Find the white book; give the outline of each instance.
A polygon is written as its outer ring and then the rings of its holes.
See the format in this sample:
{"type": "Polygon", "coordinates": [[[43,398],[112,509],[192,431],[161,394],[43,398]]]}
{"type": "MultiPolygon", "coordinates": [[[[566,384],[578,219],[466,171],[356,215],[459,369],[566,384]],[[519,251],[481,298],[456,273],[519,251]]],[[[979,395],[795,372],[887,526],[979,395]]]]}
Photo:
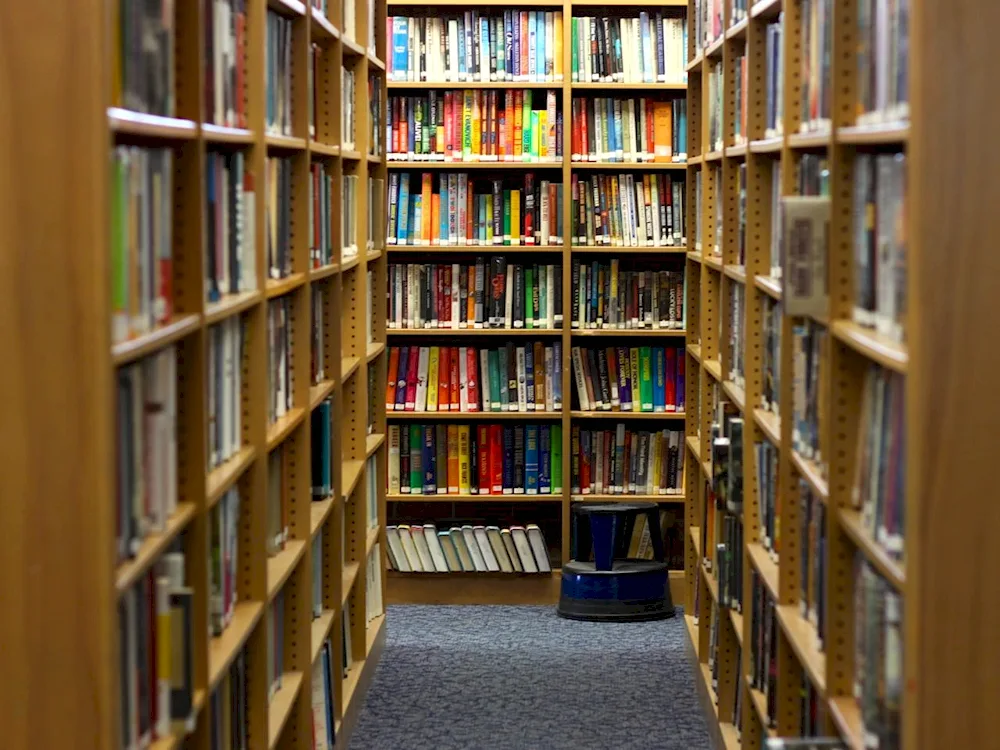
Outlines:
{"type": "Polygon", "coordinates": [[[586,411],[590,411],[593,407],[589,400],[586,385],[585,374],[583,368],[581,348],[574,346],[571,351],[574,378],[576,386],[581,410],[586,411]]]}
{"type": "Polygon", "coordinates": [[[551,568],[549,560],[548,551],[540,528],[535,524],[529,524],[526,528],[526,532],[539,572],[550,572],[551,568]]]}
{"type": "Polygon", "coordinates": [[[517,400],[516,407],[512,411],[526,412],[528,410],[527,403],[526,368],[526,361],[525,348],[519,345],[516,350],[517,384],[517,400]]]}
{"type": "Polygon", "coordinates": [[[645,202],[644,197],[644,191],[641,179],[637,179],[635,183],[636,211],[638,222],[638,245],[644,247],[648,245],[647,240],[647,231],[644,206],[645,202]]]}
{"type": "Polygon", "coordinates": [[[501,540],[515,572],[520,573],[525,572],[512,537],[511,530],[507,529],[501,529],[500,534],[501,540]]]}
{"type": "Polygon", "coordinates": [[[484,526],[475,526],[473,530],[474,532],[474,539],[477,544],[485,565],[487,571],[492,572],[499,572],[500,568],[499,563],[492,549],[484,526]]]}
{"type": "Polygon", "coordinates": [[[460,412],[469,412],[468,374],[467,359],[467,347],[459,347],[459,379],[460,383],[459,392],[460,412]]]}
{"type": "Polygon", "coordinates": [[[553,373],[554,373],[554,347],[546,346],[544,350],[545,382],[545,411],[555,411],[554,402],[553,373]]]}
{"type": "Polygon", "coordinates": [[[499,528],[496,526],[486,526],[486,535],[492,552],[496,560],[500,570],[507,573],[512,573],[514,569],[501,537],[499,528]]]}
{"type": "Polygon", "coordinates": [[[527,573],[538,573],[538,567],[532,553],[530,545],[524,527],[515,526],[510,528],[510,534],[519,557],[522,568],[527,573]]]}
{"type": "Polygon", "coordinates": [[[448,63],[447,80],[455,82],[459,81],[459,69],[457,57],[458,43],[458,23],[457,19],[449,19],[448,24],[448,43],[450,52],[448,63]]]}
{"type": "Polygon", "coordinates": [[[475,536],[474,529],[471,525],[464,525],[462,528],[462,537],[466,547],[472,559],[474,567],[476,572],[483,572],[487,571],[487,566],[483,555],[475,536]]]}
{"type": "Polygon", "coordinates": [[[443,553],[448,571],[453,572],[462,572],[463,569],[459,559],[457,551],[449,531],[438,531],[436,534],[437,542],[443,553]]]}
{"type": "Polygon", "coordinates": [[[460,316],[459,311],[460,289],[460,278],[461,268],[460,264],[456,263],[452,265],[451,305],[450,328],[457,329],[460,316]]]}
{"type": "Polygon", "coordinates": [[[418,525],[411,525],[410,532],[415,548],[420,560],[423,572],[435,572],[436,567],[432,558],[428,544],[424,532],[424,528],[418,525]]]}
{"type": "Polygon", "coordinates": [[[422,412],[427,410],[427,382],[429,363],[429,347],[424,346],[419,349],[418,369],[417,373],[416,396],[414,407],[414,411],[422,412]]]}
{"type": "Polygon", "coordinates": [[[475,566],[470,552],[464,538],[461,527],[453,526],[448,532],[457,554],[460,565],[461,572],[471,572],[475,571],[475,566]]]}
{"type": "Polygon", "coordinates": [[[505,314],[504,327],[509,329],[513,327],[513,274],[509,265],[506,273],[505,296],[505,314]]]}
{"type": "Polygon", "coordinates": [[[541,197],[541,212],[540,243],[543,245],[548,245],[550,240],[550,221],[549,214],[550,210],[547,183],[543,181],[540,193],[541,197]]]}
{"type": "Polygon", "coordinates": [[[410,526],[406,525],[401,525],[397,527],[399,538],[403,552],[400,562],[404,559],[408,562],[410,570],[414,572],[423,572],[424,568],[411,534],[410,526]]]}
{"type": "Polygon", "coordinates": [[[441,546],[436,528],[433,524],[424,524],[423,529],[423,538],[429,550],[430,555],[434,568],[438,572],[449,572],[449,567],[446,561],[444,551],[441,546]]]}

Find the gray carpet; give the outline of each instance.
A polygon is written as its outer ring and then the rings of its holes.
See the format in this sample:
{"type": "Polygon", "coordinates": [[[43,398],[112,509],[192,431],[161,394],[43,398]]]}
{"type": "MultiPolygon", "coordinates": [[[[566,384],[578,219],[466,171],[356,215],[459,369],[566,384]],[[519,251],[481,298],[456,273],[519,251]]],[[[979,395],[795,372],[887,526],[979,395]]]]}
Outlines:
{"type": "Polygon", "coordinates": [[[681,616],[657,623],[601,624],[568,621],[556,617],[553,607],[513,606],[393,606],[387,613],[387,645],[352,739],[351,750],[706,750],[710,745],[686,649],[686,630],[681,616]]]}

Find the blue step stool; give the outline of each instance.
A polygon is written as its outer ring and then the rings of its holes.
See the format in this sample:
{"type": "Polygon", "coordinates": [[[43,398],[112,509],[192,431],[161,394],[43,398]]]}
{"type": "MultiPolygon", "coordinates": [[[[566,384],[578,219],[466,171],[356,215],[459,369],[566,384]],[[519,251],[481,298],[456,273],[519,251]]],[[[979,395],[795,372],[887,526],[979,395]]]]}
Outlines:
{"type": "Polygon", "coordinates": [[[568,619],[591,621],[646,621],[670,618],[675,614],[670,594],[668,570],[665,560],[662,533],[659,527],[659,508],[654,502],[597,504],[578,503],[574,505],[572,523],[578,550],[590,550],[592,545],[594,562],[572,560],[563,567],[558,615],[568,619]],[[654,554],[654,561],[627,559],[630,531],[642,513],[646,516],[654,554]]]}

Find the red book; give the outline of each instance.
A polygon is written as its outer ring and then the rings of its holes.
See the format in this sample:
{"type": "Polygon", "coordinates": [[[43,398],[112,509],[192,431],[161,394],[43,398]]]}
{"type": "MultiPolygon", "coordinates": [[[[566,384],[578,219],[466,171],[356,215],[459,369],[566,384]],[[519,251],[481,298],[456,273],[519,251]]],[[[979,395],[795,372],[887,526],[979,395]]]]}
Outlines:
{"type": "Polygon", "coordinates": [[[648,161],[652,161],[653,144],[655,143],[655,137],[653,111],[653,103],[652,99],[647,99],[646,106],[646,118],[645,125],[647,133],[647,143],[649,147],[649,154],[648,161]]]}
{"type": "Polygon", "coordinates": [[[478,476],[479,494],[491,494],[491,481],[489,455],[489,439],[490,431],[488,425],[480,425],[478,429],[478,438],[477,442],[478,458],[478,476]]]}
{"type": "Polygon", "coordinates": [[[441,347],[439,354],[438,385],[438,411],[449,411],[451,407],[450,382],[450,362],[453,350],[449,347],[441,347]]]}
{"type": "Polygon", "coordinates": [[[503,441],[502,426],[499,424],[494,424],[489,427],[490,433],[490,464],[492,479],[492,490],[493,494],[503,494],[503,441]]]}
{"type": "Polygon", "coordinates": [[[524,245],[535,245],[535,236],[534,232],[536,207],[534,205],[534,200],[532,197],[532,207],[527,209],[527,196],[533,196],[534,192],[534,176],[532,172],[526,172],[524,178],[525,207],[524,216],[524,245]]]}
{"type": "Polygon", "coordinates": [[[676,368],[676,373],[675,404],[678,411],[684,410],[686,402],[685,385],[685,357],[681,355],[677,357],[676,368]]]}
{"type": "Polygon", "coordinates": [[[401,105],[398,99],[392,100],[392,107],[390,115],[391,129],[391,134],[390,153],[399,153],[399,113],[401,105]]]}
{"type": "Polygon", "coordinates": [[[393,410],[395,406],[396,383],[398,378],[399,347],[390,347],[389,353],[387,383],[385,395],[385,401],[387,410],[393,410]]]}
{"type": "Polygon", "coordinates": [[[406,153],[408,150],[408,119],[409,115],[406,97],[400,97],[399,138],[400,153],[406,153]]]}
{"type": "Polygon", "coordinates": [[[461,386],[467,390],[468,412],[479,412],[479,400],[478,355],[476,347],[466,347],[466,352],[467,382],[461,386]]]}
{"type": "Polygon", "coordinates": [[[450,349],[450,411],[461,411],[460,400],[460,374],[459,351],[458,347],[450,349]]]}
{"type": "Polygon", "coordinates": [[[582,100],[579,110],[580,153],[584,157],[583,160],[586,161],[590,152],[589,143],[587,108],[587,103],[582,100]]]}
{"type": "Polygon", "coordinates": [[[416,392],[418,376],[419,346],[411,346],[409,353],[406,392],[405,411],[415,411],[415,406],[416,392]]]}
{"type": "Polygon", "coordinates": [[[443,285],[442,314],[440,320],[445,327],[451,327],[452,297],[453,291],[452,287],[454,282],[452,272],[452,266],[446,264],[443,269],[443,285]]]}
{"type": "MultiPolygon", "coordinates": [[[[580,486],[582,494],[590,494],[590,471],[591,453],[583,450],[581,440],[580,461],[580,486]]],[[[592,453],[594,446],[594,436],[592,433],[589,444],[592,453]]]]}
{"type": "Polygon", "coordinates": [[[665,351],[666,355],[665,362],[665,393],[666,411],[671,412],[676,410],[676,378],[677,350],[669,346],[665,351]]]}
{"type": "Polygon", "coordinates": [[[528,22],[528,11],[520,11],[520,29],[521,33],[520,48],[520,69],[523,75],[523,79],[527,81],[527,73],[529,69],[529,65],[528,61],[529,55],[528,22]]]}

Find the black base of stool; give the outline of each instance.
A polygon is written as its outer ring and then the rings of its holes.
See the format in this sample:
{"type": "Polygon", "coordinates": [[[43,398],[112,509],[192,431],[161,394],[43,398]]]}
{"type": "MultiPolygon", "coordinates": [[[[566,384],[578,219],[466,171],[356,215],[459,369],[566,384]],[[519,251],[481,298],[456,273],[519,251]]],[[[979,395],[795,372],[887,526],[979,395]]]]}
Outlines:
{"type": "Polygon", "coordinates": [[[658,620],[675,616],[669,588],[669,577],[666,563],[660,562],[626,560],[615,561],[611,571],[596,570],[594,563],[570,561],[563,567],[560,600],[557,610],[558,615],[567,619],[590,621],[608,621],[617,622],[658,620]]]}

